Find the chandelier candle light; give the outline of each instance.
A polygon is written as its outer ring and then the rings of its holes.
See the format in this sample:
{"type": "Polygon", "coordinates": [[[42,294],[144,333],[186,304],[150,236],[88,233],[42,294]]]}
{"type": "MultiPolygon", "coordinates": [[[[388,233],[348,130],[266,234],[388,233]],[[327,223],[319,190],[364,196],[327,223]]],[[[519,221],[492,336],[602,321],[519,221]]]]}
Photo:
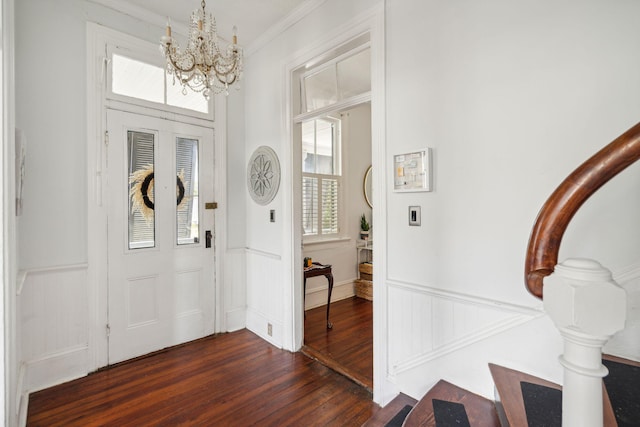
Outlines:
{"type": "Polygon", "coordinates": [[[183,87],[182,94],[187,95],[187,87],[196,92],[202,92],[205,98],[209,99],[212,91],[216,94],[224,91],[228,96],[228,87],[234,83],[240,80],[242,72],[242,48],[237,45],[237,30],[234,25],[232,44],[228,45],[224,54],[219,46],[215,19],[211,14],[207,15],[205,11],[205,1],[203,0],[200,9],[195,10],[192,14],[189,29],[189,37],[186,49],[182,51],[172,36],[170,20],[167,22],[166,35],[162,37],[161,49],[167,60],[167,72],[173,76],[173,84],[178,80],[183,87]]]}

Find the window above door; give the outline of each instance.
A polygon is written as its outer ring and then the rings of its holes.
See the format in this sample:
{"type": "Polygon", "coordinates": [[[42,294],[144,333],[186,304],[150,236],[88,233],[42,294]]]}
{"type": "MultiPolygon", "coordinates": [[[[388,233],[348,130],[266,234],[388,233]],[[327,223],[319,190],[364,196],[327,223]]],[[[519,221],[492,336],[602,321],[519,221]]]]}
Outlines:
{"type": "Polygon", "coordinates": [[[106,94],[108,99],[159,109],[210,120],[213,119],[213,104],[211,100],[205,99],[203,95],[189,90],[184,93],[181,83],[175,80],[173,75],[167,73],[163,57],[158,52],[157,45],[131,37],[126,41],[107,45],[107,75],[106,94]]]}
{"type": "Polygon", "coordinates": [[[303,94],[301,98],[303,112],[313,112],[336,104],[348,102],[352,98],[357,97],[371,92],[371,54],[368,45],[357,48],[305,73],[301,77],[301,85],[303,94]]]}

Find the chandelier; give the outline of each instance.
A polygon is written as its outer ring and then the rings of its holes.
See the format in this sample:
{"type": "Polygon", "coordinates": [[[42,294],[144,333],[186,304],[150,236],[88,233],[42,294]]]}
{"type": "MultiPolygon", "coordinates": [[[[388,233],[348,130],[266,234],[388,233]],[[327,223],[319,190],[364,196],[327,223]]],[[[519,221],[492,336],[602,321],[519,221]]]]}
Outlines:
{"type": "Polygon", "coordinates": [[[166,35],[162,37],[161,49],[167,60],[167,73],[173,76],[173,82],[175,86],[177,80],[183,87],[182,91],[183,95],[187,95],[187,87],[196,92],[201,92],[206,99],[210,98],[212,90],[215,95],[224,91],[228,95],[229,86],[240,80],[242,72],[242,48],[237,45],[237,30],[234,25],[232,44],[228,45],[225,51],[221,50],[219,46],[215,19],[211,14],[207,15],[205,11],[205,1],[202,0],[200,9],[195,10],[192,14],[189,29],[189,39],[185,50],[181,50],[176,41],[172,38],[170,21],[166,25],[166,35]]]}

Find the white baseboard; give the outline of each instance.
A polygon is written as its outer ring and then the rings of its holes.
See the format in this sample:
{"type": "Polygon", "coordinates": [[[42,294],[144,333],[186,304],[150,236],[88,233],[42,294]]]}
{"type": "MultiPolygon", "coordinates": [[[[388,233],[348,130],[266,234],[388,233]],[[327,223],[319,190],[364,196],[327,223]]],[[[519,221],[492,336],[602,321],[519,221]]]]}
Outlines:
{"type": "Polygon", "coordinates": [[[283,326],[281,322],[276,322],[268,318],[268,316],[253,309],[249,308],[247,311],[247,317],[246,328],[254,333],[266,341],[279,348],[283,348],[283,326]],[[268,334],[268,324],[272,325],[271,335],[268,334]]]}
{"type": "Polygon", "coordinates": [[[56,353],[44,356],[38,359],[25,361],[26,369],[23,392],[34,392],[68,381],[86,376],[89,371],[89,354],[88,345],[78,345],[56,353]]]}
{"type": "MultiPolygon", "coordinates": [[[[307,289],[305,304],[305,310],[307,310],[321,306],[326,305],[327,303],[328,286],[324,286],[324,287],[312,289],[307,289]]],[[[354,288],[354,280],[349,280],[334,284],[332,292],[331,302],[334,302],[351,297],[355,295],[354,288]]]]}
{"type": "Polygon", "coordinates": [[[227,311],[225,316],[226,332],[231,332],[243,329],[246,327],[247,321],[246,323],[247,315],[247,310],[243,308],[244,309],[236,309],[227,311]]]}
{"type": "Polygon", "coordinates": [[[18,410],[19,410],[18,415],[18,427],[26,427],[27,421],[28,409],[29,393],[26,392],[21,394],[18,400],[20,402],[18,410]]]}
{"type": "Polygon", "coordinates": [[[26,425],[28,409],[28,404],[29,394],[24,388],[24,380],[26,376],[26,363],[21,363],[19,368],[17,380],[16,391],[16,413],[18,417],[18,426],[22,427],[26,425]]]}

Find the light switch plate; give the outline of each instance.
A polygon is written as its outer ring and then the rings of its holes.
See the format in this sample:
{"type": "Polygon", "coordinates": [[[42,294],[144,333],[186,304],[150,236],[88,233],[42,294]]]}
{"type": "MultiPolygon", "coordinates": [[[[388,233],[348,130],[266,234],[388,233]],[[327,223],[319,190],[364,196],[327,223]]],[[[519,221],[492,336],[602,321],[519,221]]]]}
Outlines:
{"type": "Polygon", "coordinates": [[[421,224],[421,207],[419,206],[409,206],[409,225],[412,226],[420,226],[421,224]]]}

